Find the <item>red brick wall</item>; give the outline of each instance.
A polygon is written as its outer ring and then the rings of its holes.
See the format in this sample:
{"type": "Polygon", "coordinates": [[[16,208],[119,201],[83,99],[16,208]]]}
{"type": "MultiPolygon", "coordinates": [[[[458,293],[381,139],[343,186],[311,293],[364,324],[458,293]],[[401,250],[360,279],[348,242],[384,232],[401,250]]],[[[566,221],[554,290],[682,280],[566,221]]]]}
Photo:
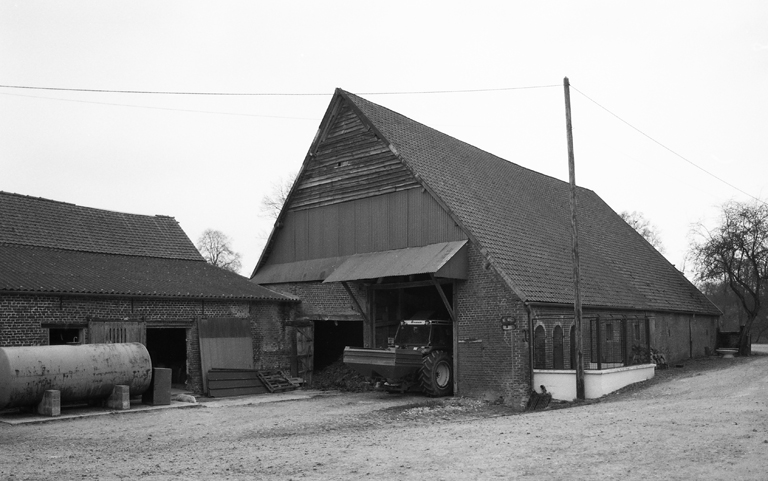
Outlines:
{"type": "MultiPolygon", "coordinates": [[[[290,347],[287,343],[284,323],[290,316],[289,308],[277,302],[254,303],[230,301],[168,300],[146,300],[114,299],[91,297],[66,297],[35,295],[0,295],[0,346],[32,346],[48,344],[48,329],[40,326],[44,324],[75,324],[86,326],[88,318],[115,319],[142,319],[155,326],[176,321],[194,321],[201,317],[213,318],[228,317],[251,318],[251,322],[254,344],[254,360],[257,368],[275,368],[286,369],[289,365],[290,347]]],[[[187,345],[188,373],[188,389],[201,393],[202,380],[197,323],[192,322],[188,332],[187,345]]]]}
{"type": "MultiPolygon", "coordinates": [[[[330,283],[324,284],[320,281],[312,282],[279,284],[269,285],[270,289],[299,297],[301,302],[293,306],[293,316],[310,318],[322,316],[326,316],[332,319],[334,315],[360,317],[353,300],[349,297],[348,293],[340,283],[330,283]]],[[[368,294],[361,283],[350,282],[348,285],[364,312],[368,315],[368,294]]],[[[370,326],[366,323],[364,327],[364,337],[366,344],[370,338],[370,326]]]]}
{"type": "Polygon", "coordinates": [[[256,369],[265,370],[272,370],[276,369],[290,371],[291,342],[292,330],[285,324],[293,317],[291,305],[274,302],[253,304],[251,314],[257,321],[251,324],[254,349],[254,361],[256,369]]]}
{"type": "MultiPolygon", "coordinates": [[[[707,352],[713,353],[716,340],[717,317],[678,313],[666,313],[642,311],[595,309],[585,308],[583,312],[582,334],[585,364],[589,357],[587,350],[589,345],[590,328],[589,319],[599,315],[601,319],[642,318],[650,318],[651,346],[663,353],[669,363],[697,357],[705,356],[707,352]]],[[[573,324],[574,312],[572,307],[533,307],[533,328],[544,326],[546,342],[546,369],[552,369],[552,335],[555,325],[560,325],[563,329],[563,343],[565,368],[570,370],[570,329],[573,324]]],[[[645,344],[646,334],[644,325],[641,325],[641,339],[639,343],[645,344]]],[[[634,344],[631,321],[627,333],[630,338],[630,342],[634,344]]]]}
{"type": "Polygon", "coordinates": [[[458,353],[456,353],[458,364],[458,395],[498,400],[518,409],[524,409],[530,393],[529,349],[523,330],[527,328],[527,313],[521,301],[506,285],[492,267],[486,265],[485,260],[474,245],[470,245],[468,281],[457,283],[455,304],[458,323],[458,353]],[[502,329],[502,317],[511,318],[515,324],[513,328],[508,330],[502,329]]]}

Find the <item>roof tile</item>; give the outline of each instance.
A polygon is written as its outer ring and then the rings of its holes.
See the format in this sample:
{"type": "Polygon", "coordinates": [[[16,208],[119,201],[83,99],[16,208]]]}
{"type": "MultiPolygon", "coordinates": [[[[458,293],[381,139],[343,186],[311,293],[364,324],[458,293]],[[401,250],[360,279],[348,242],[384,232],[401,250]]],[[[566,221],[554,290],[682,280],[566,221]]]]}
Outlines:
{"type": "MultiPolygon", "coordinates": [[[[477,148],[348,92],[341,91],[395,148],[403,160],[448,206],[512,281],[528,302],[573,303],[569,187],[567,183],[520,166],[477,148]]],[[[672,265],[591,190],[578,188],[578,218],[583,304],[588,306],[693,312],[717,315],[720,311],[672,265]]]]}

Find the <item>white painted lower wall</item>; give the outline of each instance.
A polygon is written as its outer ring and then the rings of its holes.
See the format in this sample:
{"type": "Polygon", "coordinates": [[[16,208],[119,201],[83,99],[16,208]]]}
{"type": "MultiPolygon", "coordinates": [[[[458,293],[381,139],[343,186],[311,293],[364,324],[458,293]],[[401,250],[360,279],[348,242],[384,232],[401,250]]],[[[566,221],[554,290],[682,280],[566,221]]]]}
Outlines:
{"type": "MultiPolygon", "coordinates": [[[[655,364],[642,364],[637,365],[599,370],[584,370],[584,376],[585,398],[590,399],[596,399],[628,385],[653,378],[655,374],[655,364]]],[[[576,375],[575,370],[542,370],[534,369],[533,384],[536,391],[541,392],[541,384],[552,394],[553,399],[570,401],[576,398],[576,375]]]]}

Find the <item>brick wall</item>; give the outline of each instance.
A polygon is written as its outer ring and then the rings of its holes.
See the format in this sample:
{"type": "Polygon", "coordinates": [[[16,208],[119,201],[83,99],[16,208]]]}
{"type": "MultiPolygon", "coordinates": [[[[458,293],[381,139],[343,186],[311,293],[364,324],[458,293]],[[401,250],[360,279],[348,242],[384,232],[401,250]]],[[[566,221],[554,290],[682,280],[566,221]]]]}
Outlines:
{"type": "MultiPolygon", "coordinates": [[[[707,352],[713,353],[716,339],[717,317],[678,313],[665,313],[641,311],[594,309],[585,308],[583,312],[582,334],[585,363],[589,358],[590,323],[589,319],[599,315],[602,320],[619,320],[626,317],[629,321],[627,334],[630,344],[646,345],[646,334],[644,324],[641,323],[639,341],[634,339],[632,319],[649,317],[650,322],[651,346],[663,353],[669,363],[686,359],[705,356],[707,352]]],[[[566,369],[574,369],[570,364],[570,330],[573,325],[574,313],[572,307],[533,307],[532,312],[534,329],[539,326],[544,328],[546,343],[546,369],[552,369],[553,356],[552,352],[553,342],[552,338],[554,327],[559,324],[563,330],[563,340],[564,362],[566,369]]]]}
{"type": "MultiPolygon", "coordinates": [[[[290,318],[290,308],[278,302],[255,303],[231,301],[167,300],[116,299],[96,297],[66,297],[35,295],[0,295],[0,346],[35,346],[48,344],[48,330],[41,325],[77,325],[85,328],[88,318],[111,319],[144,319],[151,327],[160,327],[165,323],[171,325],[175,322],[182,321],[189,326],[187,334],[188,389],[201,393],[202,385],[199,339],[196,320],[201,317],[213,318],[220,317],[250,318],[254,342],[254,361],[258,368],[286,368],[289,364],[290,347],[286,340],[284,321],[290,318]]],[[[85,339],[87,343],[87,329],[85,329],[85,339]]]]}
{"type": "Polygon", "coordinates": [[[524,408],[530,393],[529,348],[523,331],[527,326],[527,313],[521,301],[506,285],[492,267],[486,265],[484,257],[479,253],[474,245],[470,245],[468,281],[457,283],[456,298],[456,311],[458,322],[458,343],[457,364],[458,394],[462,396],[479,397],[501,401],[520,410],[524,408]],[[509,318],[515,323],[510,330],[502,330],[502,318],[509,318]]]}
{"type": "Polygon", "coordinates": [[[251,323],[254,349],[254,361],[256,369],[270,370],[275,369],[290,371],[291,342],[292,330],[287,324],[295,315],[290,305],[274,302],[266,302],[253,305],[251,313],[257,322],[251,323]]]}
{"type": "MultiPolygon", "coordinates": [[[[313,282],[278,284],[269,285],[269,289],[299,297],[301,302],[293,306],[292,319],[300,317],[312,319],[328,318],[332,320],[334,315],[348,317],[361,317],[353,301],[341,283],[323,283],[319,281],[313,282]]],[[[348,285],[364,312],[368,315],[369,310],[368,303],[368,294],[362,283],[349,282],[348,285]]],[[[363,337],[367,346],[371,333],[369,324],[365,323],[363,337]]]]}
{"type": "Polygon", "coordinates": [[[703,356],[714,353],[718,321],[718,317],[686,314],[656,313],[653,317],[651,324],[651,332],[652,346],[662,352],[670,363],[703,356]]]}

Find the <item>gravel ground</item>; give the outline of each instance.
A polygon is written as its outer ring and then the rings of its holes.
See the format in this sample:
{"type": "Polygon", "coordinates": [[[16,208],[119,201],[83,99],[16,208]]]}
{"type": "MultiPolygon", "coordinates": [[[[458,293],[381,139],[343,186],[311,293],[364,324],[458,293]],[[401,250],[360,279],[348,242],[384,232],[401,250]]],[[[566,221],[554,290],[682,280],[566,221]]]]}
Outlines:
{"type": "Polygon", "coordinates": [[[463,398],[434,399],[378,393],[305,392],[282,396],[267,395],[201,403],[193,409],[163,409],[21,425],[0,424],[0,480],[28,479],[224,479],[228,480],[265,479],[618,479],[641,480],[713,479],[768,480],[768,355],[727,360],[714,357],[688,362],[682,367],[658,372],[656,378],[588,403],[555,403],[546,411],[522,414],[510,412],[507,407],[463,398]]]}

